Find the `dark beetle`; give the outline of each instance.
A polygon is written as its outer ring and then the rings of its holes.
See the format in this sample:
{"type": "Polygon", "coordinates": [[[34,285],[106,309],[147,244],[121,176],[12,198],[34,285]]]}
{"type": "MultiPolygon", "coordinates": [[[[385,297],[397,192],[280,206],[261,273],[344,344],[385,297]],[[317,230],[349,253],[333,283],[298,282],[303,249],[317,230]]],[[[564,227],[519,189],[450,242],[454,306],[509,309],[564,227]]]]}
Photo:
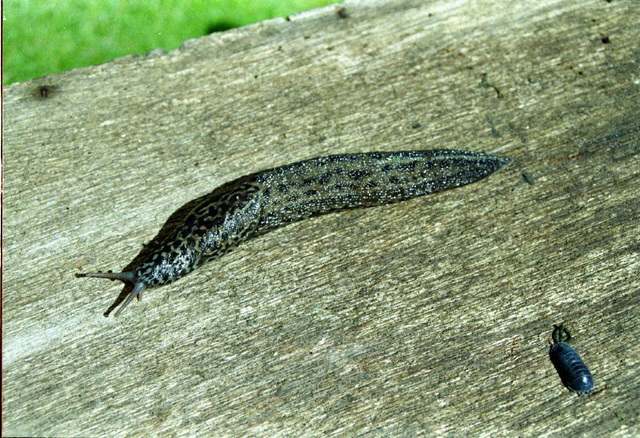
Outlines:
{"type": "Polygon", "coordinates": [[[557,326],[554,325],[553,338],[554,344],[550,347],[549,356],[565,386],[579,395],[590,393],[594,387],[594,383],[593,378],[589,370],[579,355],[568,343],[571,338],[570,332],[564,327],[564,323],[557,326]]]}

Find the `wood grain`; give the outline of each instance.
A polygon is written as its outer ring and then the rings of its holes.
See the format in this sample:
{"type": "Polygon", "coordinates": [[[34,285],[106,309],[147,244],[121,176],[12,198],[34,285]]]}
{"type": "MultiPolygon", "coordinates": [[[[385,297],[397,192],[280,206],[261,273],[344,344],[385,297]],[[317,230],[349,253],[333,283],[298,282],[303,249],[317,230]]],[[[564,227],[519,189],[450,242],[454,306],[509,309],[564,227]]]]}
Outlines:
{"type": "Polygon", "coordinates": [[[3,434],[50,436],[275,436],[558,435],[628,436],[640,434],[638,419],[640,404],[640,202],[640,27],[633,1],[450,2],[450,0],[351,2],[188,41],[180,50],[130,57],[4,88],[3,434]],[[125,267],[178,207],[243,174],[307,158],[345,152],[434,148],[469,149],[517,158],[518,165],[473,185],[391,206],[334,214],[288,226],[244,245],[172,285],[152,290],[117,319],[101,317],[121,287],[103,280],[74,279],[74,272],[125,267]],[[579,398],[565,389],[547,357],[552,326],[562,321],[572,329],[575,347],[593,372],[598,393],[579,398]],[[44,85],[54,88],[44,96],[37,90],[44,85]],[[347,19],[336,13],[346,7],[347,19]]]}

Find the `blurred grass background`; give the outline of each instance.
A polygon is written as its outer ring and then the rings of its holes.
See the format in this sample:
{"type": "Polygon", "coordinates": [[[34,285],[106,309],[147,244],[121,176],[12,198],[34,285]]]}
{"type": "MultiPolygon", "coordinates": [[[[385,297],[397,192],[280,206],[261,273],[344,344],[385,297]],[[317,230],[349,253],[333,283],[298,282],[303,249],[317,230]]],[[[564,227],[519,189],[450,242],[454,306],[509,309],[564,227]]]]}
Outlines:
{"type": "Polygon", "coordinates": [[[46,0],[4,0],[3,5],[3,68],[5,85],[48,75],[78,67],[100,64],[121,56],[132,54],[144,54],[156,48],[171,50],[177,48],[185,40],[276,17],[284,17],[297,12],[335,3],[339,0],[46,0]]]}

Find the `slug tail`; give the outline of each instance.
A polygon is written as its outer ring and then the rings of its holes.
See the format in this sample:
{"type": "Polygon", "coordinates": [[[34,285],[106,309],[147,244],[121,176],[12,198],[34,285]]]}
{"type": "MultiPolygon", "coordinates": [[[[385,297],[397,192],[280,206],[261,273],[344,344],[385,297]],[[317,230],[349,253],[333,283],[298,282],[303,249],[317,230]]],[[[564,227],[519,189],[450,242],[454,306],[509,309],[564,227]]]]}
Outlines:
{"type": "Polygon", "coordinates": [[[463,186],[485,178],[500,169],[510,166],[515,162],[509,158],[462,150],[427,150],[421,151],[378,152],[328,156],[291,164],[263,172],[256,178],[262,186],[260,233],[265,232],[285,224],[335,211],[388,204],[463,186]]]}

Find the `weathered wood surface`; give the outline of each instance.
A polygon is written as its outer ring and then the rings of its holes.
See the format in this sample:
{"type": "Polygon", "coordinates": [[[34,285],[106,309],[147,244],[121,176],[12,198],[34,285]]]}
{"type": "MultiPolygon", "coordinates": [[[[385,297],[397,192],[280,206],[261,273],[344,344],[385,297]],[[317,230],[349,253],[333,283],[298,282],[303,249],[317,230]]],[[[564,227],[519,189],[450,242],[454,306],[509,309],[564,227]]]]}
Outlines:
{"type": "Polygon", "coordinates": [[[417,435],[638,435],[640,388],[640,202],[640,21],[633,1],[440,2],[346,2],[347,19],[338,17],[336,6],[197,39],[177,51],[130,57],[5,88],[4,163],[3,415],[5,435],[118,436],[151,434],[168,435],[412,436],[417,435]],[[74,272],[125,267],[177,207],[227,181],[257,170],[320,155],[345,152],[459,147],[518,158],[518,165],[473,185],[392,206],[335,214],[292,225],[251,242],[172,285],[147,292],[142,303],[133,303],[119,319],[101,317],[122,286],[102,280],[74,279],[74,272]],[[564,321],[574,330],[575,345],[593,371],[599,393],[577,398],[563,387],[547,356],[552,324],[564,321]],[[55,86],[45,100],[33,97],[40,85],[55,86]]]}

